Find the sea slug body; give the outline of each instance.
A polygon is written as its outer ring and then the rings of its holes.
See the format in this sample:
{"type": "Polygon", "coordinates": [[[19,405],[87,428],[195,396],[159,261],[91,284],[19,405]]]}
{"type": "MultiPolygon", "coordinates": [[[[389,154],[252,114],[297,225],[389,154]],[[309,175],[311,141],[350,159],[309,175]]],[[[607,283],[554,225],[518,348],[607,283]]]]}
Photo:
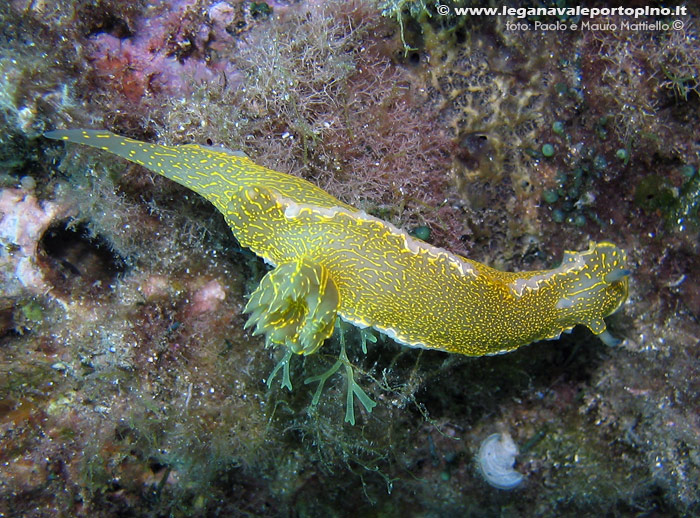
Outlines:
{"type": "Polygon", "coordinates": [[[499,489],[507,490],[514,489],[522,483],[524,476],[513,468],[518,451],[517,446],[511,437],[508,433],[497,433],[489,436],[482,442],[477,456],[477,460],[480,471],[486,480],[490,485],[499,489]]]}
{"type": "Polygon", "coordinates": [[[93,146],[127,159],[186,186],[209,200],[223,215],[241,245],[250,249],[273,267],[252,294],[245,309],[256,334],[264,334],[268,344],[281,345],[298,354],[313,354],[333,332],[337,316],[361,328],[371,327],[404,345],[477,356],[506,352],[537,340],[554,338],[582,323],[609,345],[615,343],[603,319],[618,309],[627,298],[629,272],[625,252],[609,242],[592,243],[586,252],[565,252],[561,265],[551,270],[505,273],[428,244],[383,221],[338,200],[310,182],[257,165],[244,155],[195,145],[164,146],[146,143],[97,130],[60,130],[47,133],[46,137],[93,146]]]}

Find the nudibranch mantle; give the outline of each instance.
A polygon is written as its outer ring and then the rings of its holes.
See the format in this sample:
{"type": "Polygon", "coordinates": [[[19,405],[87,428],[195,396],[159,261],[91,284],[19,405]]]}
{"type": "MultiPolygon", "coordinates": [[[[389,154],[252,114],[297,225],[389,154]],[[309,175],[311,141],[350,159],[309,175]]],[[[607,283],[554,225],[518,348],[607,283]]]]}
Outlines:
{"type": "Polygon", "coordinates": [[[166,146],[150,144],[97,130],[60,130],[47,133],[46,137],[88,145],[116,154],[186,186],[209,200],[223,215],[239,242],[273,266],[252,294],[244,310],[250,315],[246,326],[255,326],[255,334],[264,334],[268,344],[283,345],[298,354],[313,354],[332,333],[337,316],[361,328],[371,327],[405,345],[477,356],[506,352],[537,340],[555,338],[581,323],[608,343],[613,343],[603,319],[618,309],[627,298],[628,274],[625,252],[609,242],[592,243],[586,252],[566,252],[561,265],[555,269],[512,273],[503,272],[425,243],[390,224],[347,205],[306,180],[262,167],[243,155],[195,145],[166,146]]]}

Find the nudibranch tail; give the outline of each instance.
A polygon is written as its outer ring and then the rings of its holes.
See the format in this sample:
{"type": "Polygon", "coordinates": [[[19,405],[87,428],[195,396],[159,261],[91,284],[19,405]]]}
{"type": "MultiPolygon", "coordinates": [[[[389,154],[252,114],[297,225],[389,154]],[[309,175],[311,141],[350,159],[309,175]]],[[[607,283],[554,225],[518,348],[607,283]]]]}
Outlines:
{"type": "MultiPolygon", "coordinates": [[[[147,143],[105,131],[75,129],[77,130],[57,130],[48,132],[43,135],[47,138],[82,144],[109,152],[147,168],[198,192],[200,191],[201,178],[197,178],[197,171],[205,171],[207,154],[213,156],[219,154],[211,150],[189,145],[176,147],[147,143]]],[[[249,160],[242,156],[230,155],[242,161],[249,160]]],[[[216,176],[209,181],[217,181],[216,176]]]]}
{"type": "Polygon", "coordinates": [[[71,129],[50,131],[43,134],[47,138],[82,144],[109,152],[133,162],[170,179],[198,193],[214,204],[223,214],[231,198],[238,190],[252,186],[260,187],[299,203],[305,203],[328,208],[341,206],[354,211],[351,206],[345,204],[313,184],[301,178],[271,170],[256,164],[240,151],[231,151],[193,144],[169,146],[147,143],[101,130],[71,129]]]}

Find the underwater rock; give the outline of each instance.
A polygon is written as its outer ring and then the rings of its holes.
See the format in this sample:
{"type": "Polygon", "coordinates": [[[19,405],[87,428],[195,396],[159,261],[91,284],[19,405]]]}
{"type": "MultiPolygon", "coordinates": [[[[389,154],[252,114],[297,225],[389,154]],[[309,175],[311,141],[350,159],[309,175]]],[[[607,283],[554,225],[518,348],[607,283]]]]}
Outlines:
{"type": "Polygon", "coordinates": [[[52,222],[66,215],[68,208],[58,203],[45,201],[40,204],[34,195],[19,189],[5,189],[0,192],[0,279],[1,277],[5,296],[13,296],[19,294],[24,288],[36,294],[45,293],[50,287],[36,261],[39,240],[52,222]]]}

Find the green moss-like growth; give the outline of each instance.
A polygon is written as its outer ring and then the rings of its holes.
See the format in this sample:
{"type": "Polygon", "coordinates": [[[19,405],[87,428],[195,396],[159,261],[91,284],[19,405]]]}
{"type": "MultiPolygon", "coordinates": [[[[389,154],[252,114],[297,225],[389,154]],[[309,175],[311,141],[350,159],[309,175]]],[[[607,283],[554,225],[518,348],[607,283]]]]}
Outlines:
{"type": "Polygon", "coordinates": [[[35,301],[29,301],[20,308],[22,314],[28,321],[33,323],[37,323],[41,322],[43,315],[43,311],[40,305],[35,301]]]}
{"type": "Polygon", "coordinates": [[[686,181],[681,188],[677,202],[669,217],[669,224],[680,230],[697,229],[700,224],[700,173],[692,166],[683,166],[681,172],[686,181]]]}
{"type": "Polygon", "coordinates": [[[659,210],[666,212],[670,211],[676,205],[676,197],[667,178],[659,175],[648,175],[639,181],[635,190],[635,204],[647,212],[659,210]]]}
{"type": "Polygon", "coordinates": [[[634,200],[636,205],[648,213],[653,213],[657,212],[663,216],[667,227],[683,231],[689,228],[696,228],[698,224],[698,213],[700,209],[700,176],[692,166],[684,166],[681,170],[681,177],[684,181],[680,189],[674,188],[667,178],[659,175],[648,175],[641,179],[636,187],[634,200]]]}

